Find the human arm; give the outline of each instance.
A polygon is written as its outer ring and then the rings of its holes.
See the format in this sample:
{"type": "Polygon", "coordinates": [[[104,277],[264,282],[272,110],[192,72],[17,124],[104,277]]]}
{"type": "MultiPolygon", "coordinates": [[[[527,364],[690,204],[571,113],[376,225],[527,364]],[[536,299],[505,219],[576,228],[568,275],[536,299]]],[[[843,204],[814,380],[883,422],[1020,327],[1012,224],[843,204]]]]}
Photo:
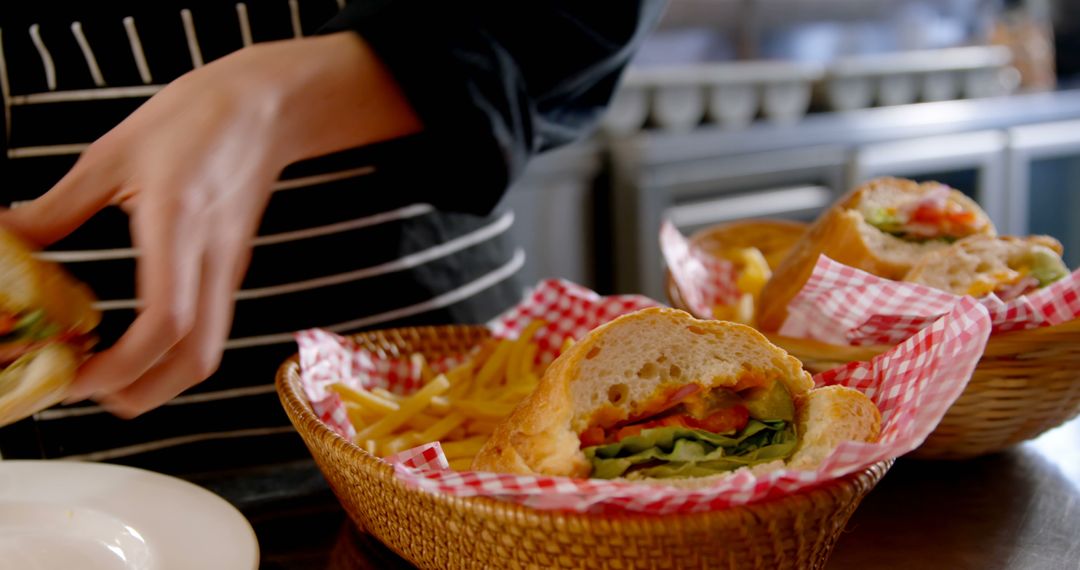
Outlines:
{"type": "Polygon", "coordinates": [[[610,4],[608,10],[630,10],[626,20],[612,20],[614,32],[597,32],[608,27],[597,8],[565,8],[545,3],[521,3],[516,14],[494,4],[465,4],[456,17],[441,3],[355,2],[318,37],[253,46],[194,70],[173,82],[87,150],[70,173],[42,198],[0,216],[0,221],[43,246],[60,239],[108,204],[118,204],[130,214],[133,245],[139,250],[137,281],[141,312],[118,342],[83,366],[70,398],[92,397],[117,414],[128,418],[149,410],[209,376],[218,365],[231,324],[234,293],[246,269],[252,240],[275,180],[285,166],[297,160],[404,136],[416,137],[424,150],[415,154],[418,198],[448,210],[489,211],[532,154],[579,137],[597,118],[647,23],[642,3],[610,4]],[[409,26],[408,6],[433,10],[415,26],[409,26]],[[376,18],[363,9],[385,8],[376,18]],[[586,12],[590,22],[583,22],[574,11],[586,12]]]}

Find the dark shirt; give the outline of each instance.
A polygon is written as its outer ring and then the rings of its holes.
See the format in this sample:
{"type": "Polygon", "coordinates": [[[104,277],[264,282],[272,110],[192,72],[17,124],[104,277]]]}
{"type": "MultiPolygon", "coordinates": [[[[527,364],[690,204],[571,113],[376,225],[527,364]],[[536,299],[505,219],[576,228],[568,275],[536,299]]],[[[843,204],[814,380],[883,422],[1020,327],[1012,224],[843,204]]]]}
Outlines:
{"type": "MultiPolygon", "coordinates": [[[[415,0],[356,0],[342,9],[336,0],[155,0],[103,0],[92,2],[5,2],[0,6],[1,60],[5,132],[0,168],[3,204],[14,206],[43,194],[70,168],[84,147],[116,125],[163,85],[197,66],[253,43],[350,29],[359,32],[386,63],[426,127],[420,135],[290,165],[277,185],[258,232],[250,268],[237,296],[235,319],[221,367],[214,376],[162,407],[131,421],[115,419],[91,403],[57,407],[0,432],[0,452],[6,457],[49,457],[119,462],[180,474],[286,461],[307,455],[282,410],[272,385],[275,368],[295,350],[292,331],[319,326],[342,333],[394,326],[486,321],[518,300],[523,284],[514,279],[525,255],[506,240],[515,213],[498,207],[501,196],[533,155],[584,137],[604,109],[632,52],[659,15],[663,3],[653,0],[610,2],[455,2],[415,0]]],[[[40,255],[62,263],[100,298],[102,348],[114,342],[134,318],[134,260],[125,213],[110,207],[40,255]]]]}
{"type": "Polygon", "coordinates": [[[1080,0],[1059,0],[1055,3],[1054,18],[1054,31],[1056,63],[1056,67],[1059,78],[1064,84],[1071,87],[1080,84],[1080,0]]]}

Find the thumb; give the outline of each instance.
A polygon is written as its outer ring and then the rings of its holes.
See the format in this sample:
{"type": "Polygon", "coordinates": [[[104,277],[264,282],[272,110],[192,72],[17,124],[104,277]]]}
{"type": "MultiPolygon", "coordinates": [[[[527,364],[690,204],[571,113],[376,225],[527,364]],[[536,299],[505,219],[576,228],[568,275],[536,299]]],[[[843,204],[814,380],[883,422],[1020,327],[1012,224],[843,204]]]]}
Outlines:
{"type": "Polygon", "coordinates": [[[0,225],[39,246],[49,245],[65,237],[110,203],[121,179],[116,168],[110,168],[109,161],[96,153],[92,156],[84,154],[70,171],[46,193],[32,201],[15,208],[0,211],[0,225]]]}

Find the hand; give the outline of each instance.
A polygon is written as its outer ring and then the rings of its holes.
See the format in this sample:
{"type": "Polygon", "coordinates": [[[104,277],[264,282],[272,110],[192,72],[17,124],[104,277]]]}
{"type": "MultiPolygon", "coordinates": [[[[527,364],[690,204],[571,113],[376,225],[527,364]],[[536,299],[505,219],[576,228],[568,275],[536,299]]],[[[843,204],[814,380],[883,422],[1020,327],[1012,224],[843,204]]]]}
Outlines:
{"type": "Polygon", "coordinates": [[[276,178],[289,162],[418,131],[420,123],[367,45],[352,33],[258,45],[199,68],[173,82],[85,151],[73,168],[53,189],[32,203],[0,214],[0,223],[44,246],[62,238],[107,205],[117,204],[129,214],[132,243],[139,253],[136,280],[141,309],[135,321],[113,347],[93,357],[81,368],[67,400],[91,397],[118,416],[133,417],[161,404],[211,375],[218,367],[231,326],[235,293],[247,269],[252,241],[276,178]]]}

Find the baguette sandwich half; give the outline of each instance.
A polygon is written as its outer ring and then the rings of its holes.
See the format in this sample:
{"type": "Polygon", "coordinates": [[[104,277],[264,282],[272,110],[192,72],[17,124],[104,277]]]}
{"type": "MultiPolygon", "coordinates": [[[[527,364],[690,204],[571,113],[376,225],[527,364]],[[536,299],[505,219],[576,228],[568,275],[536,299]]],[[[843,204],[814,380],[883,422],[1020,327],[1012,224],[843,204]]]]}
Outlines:
{"type": "Polygon", "coordinates": [[[955,241],[973,235],[997,235],[993,224],[978,204],[960,192],[937,182],[918,183],[905,179],[881,178],[867,183],[848,194],[820,216],[774,271],[772,277],[762,291],[757,323],[762,330],[773,332],[781,327],[787,315],[787,305],[809,279],[820,255],[824,254],[836,261],[888,279],[901,280],[924,255],[947,247],[955,241]]]}
{"type": "Polygon", "coordinates": [[[94,297],[88,288],[71,277],[56,264],[34,259],[30,246],[9,232],[0,229],[0,368],[0,426],[11,423],[50,406],[61,400],[77,369],[94,342],[92,334],[100,319],[100,313],[93,307],[94,297]]]}
{"type": "Polygon", "coordinates": [[[960,295],[979,297],[994,293],[1003,300],[1007,301],[1042,288],[1067,276],[1070,271],[1060,256],[1064,249],[1059,241],[1049,236],[1012,237],[971,236],[956,242],[951,246],[927,255],[909,271],[903,280],[925,285],[960,295]]]}
{"type": "Polygon", "coordinates": [[[864,394],[849,388],[835,386],[814,390],[812,379],[796,360],[750,327],[728,322],[699,320],[677,309],[652,308],[625,315],[592,331],[553,362],[534,391],[495,430],[474,461],[472,469],[508,473],[648,481],[690,486],[704,485],[743,467],[759,471],[782,468],[813,469],[842,441],[875,441],[880,428],[880,412],[864,394]]]}

